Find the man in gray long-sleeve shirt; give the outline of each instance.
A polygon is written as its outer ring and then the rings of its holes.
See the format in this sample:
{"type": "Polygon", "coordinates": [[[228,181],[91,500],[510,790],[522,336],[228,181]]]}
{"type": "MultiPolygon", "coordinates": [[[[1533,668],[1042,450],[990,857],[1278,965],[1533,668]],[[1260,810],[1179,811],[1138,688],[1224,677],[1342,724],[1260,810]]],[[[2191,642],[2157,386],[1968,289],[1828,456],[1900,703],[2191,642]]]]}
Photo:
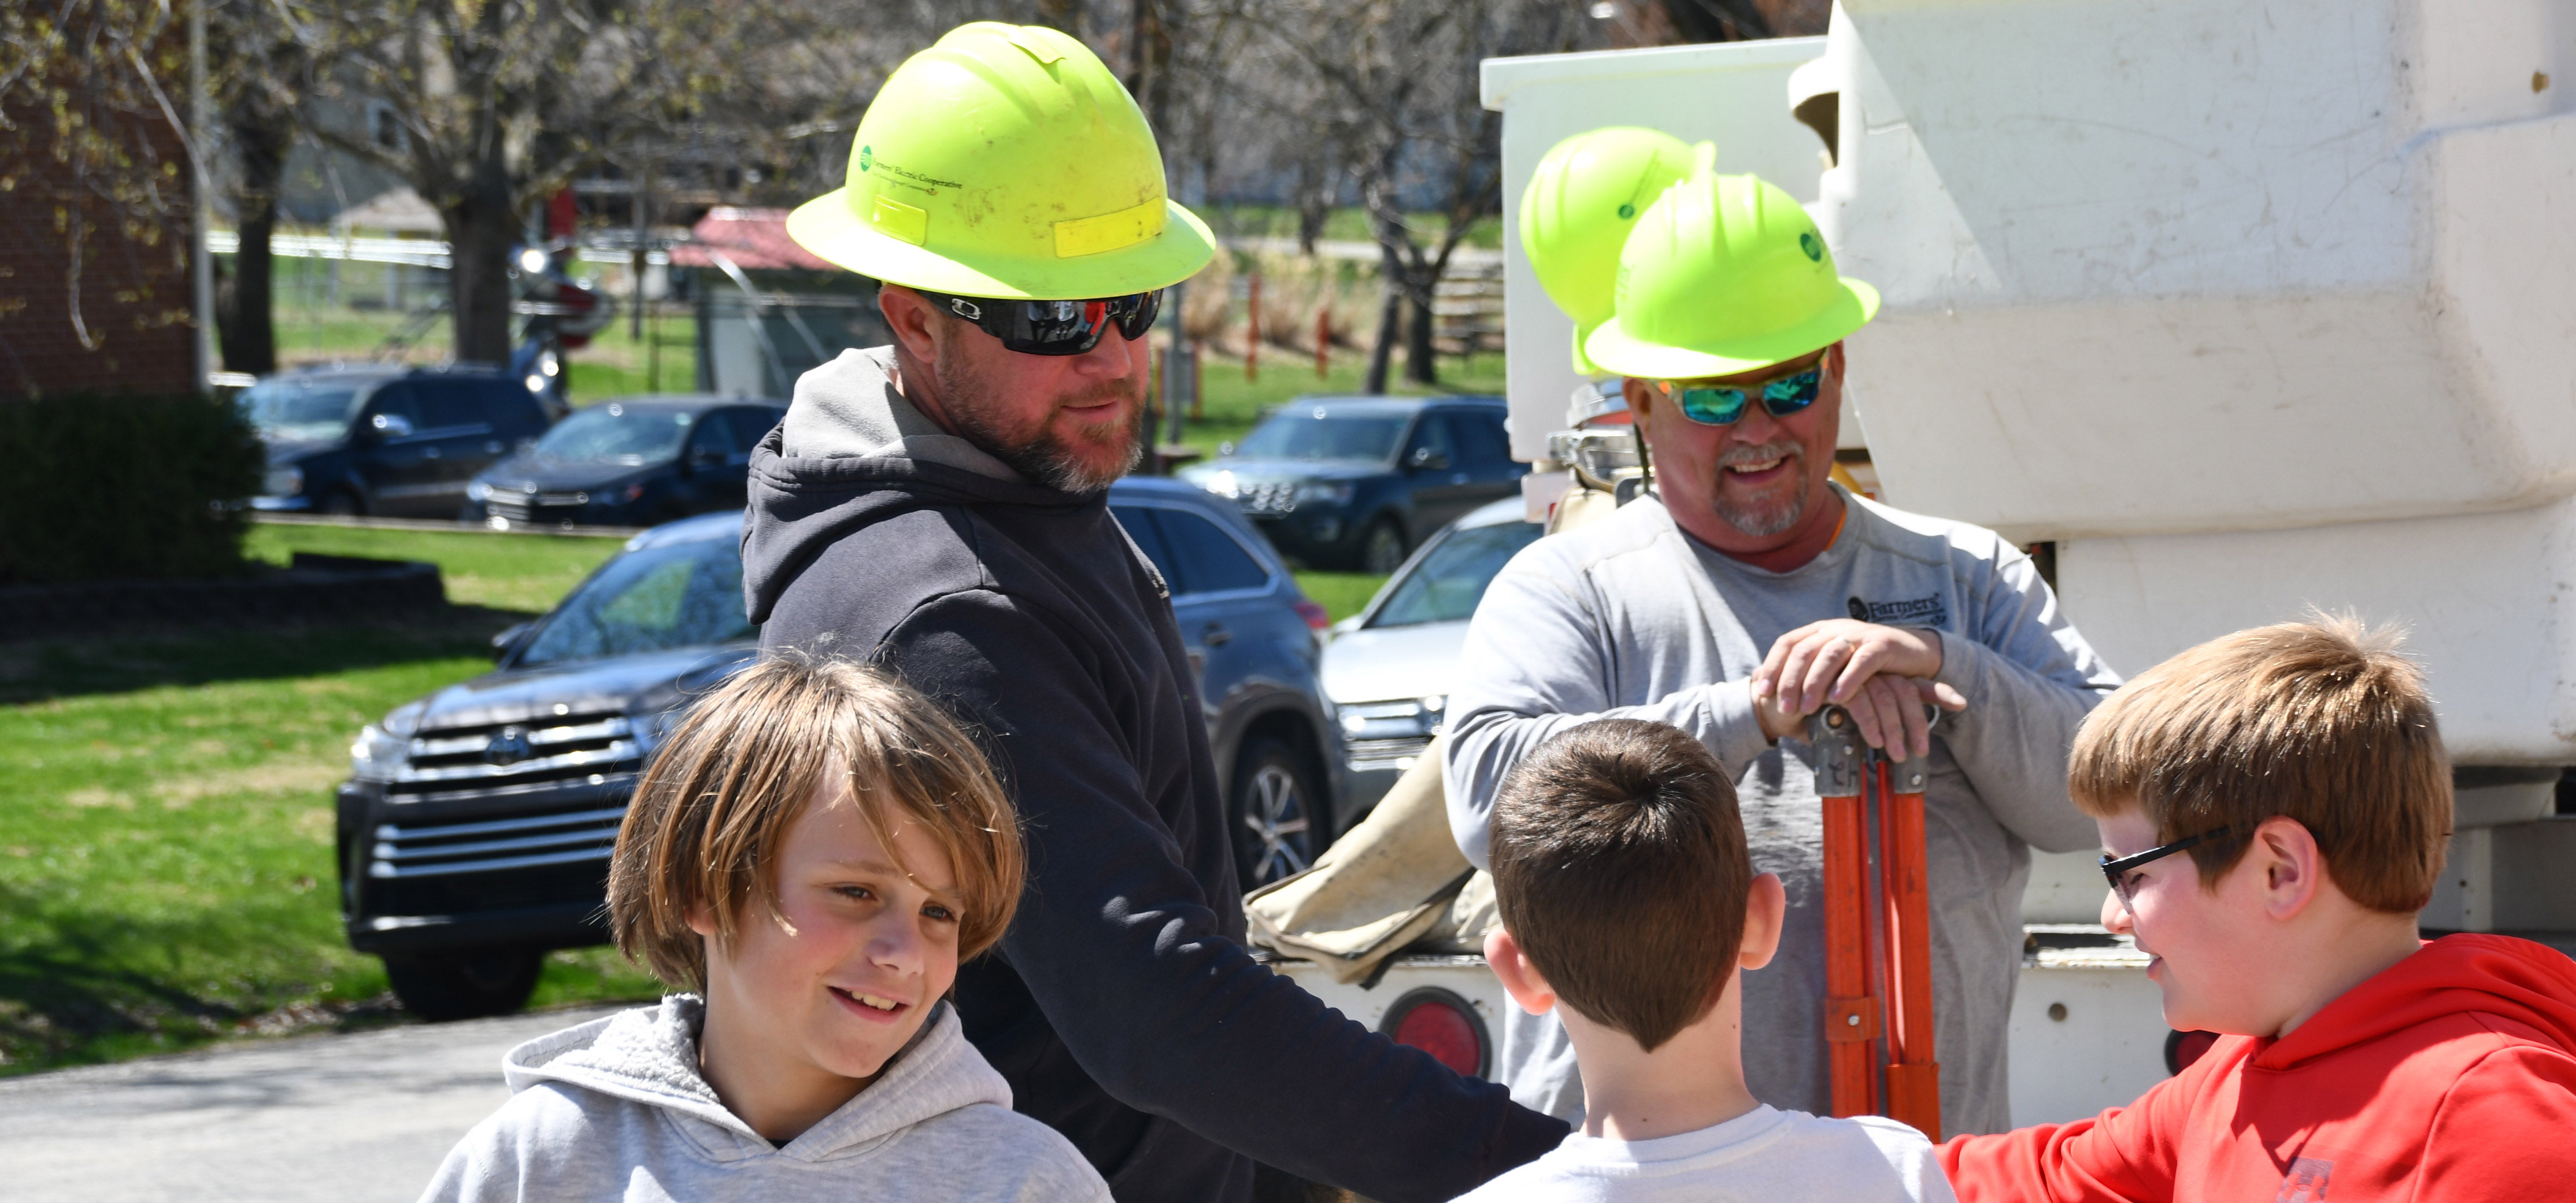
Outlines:
{"type": "MultiPolygon", "coordinates": [[[[1468,859],[1483,868],[1494,789],[1518,760],[1554,733],[1602,717],[1666,721],[1701,739],[1734,771],[1755,869],[1780,875],[1792,905],[1777,960],[1743,976],[1745,1076],[1756,1097],[1777,1106],[1827,1114],[1820,814],[1801,717],[1830,700],[1851,706],[1872,743],[1931,758],[1926,814],[1937,1044],[1945,1135],[2007,1128],[2006,1027],[2022,942],[2018,913],[2032,845],[2054,852],[2090,846],[2097,836],[2065,796],[2066,758],[2076,724],[2118,681],[2066,620],[2030,558],[1988,530],[1880,506],[1829,483],[1847,329],[1828,329],[1826,343],[1778,361],[1675,381],[1630,376],[1624,393],[1653,454],[1655,490],[1593,524],[1536,542],[1500,572],[1474,615],[1452,697],[1445,767],[1453,831],[1468,859]],[[1926,737],[1918,696],[1951,709],[1926,737]]],[[[1508,1016],[1499,1073],[1521,1103],[1572,1120],[1583,1108],[1572,1052],[1554,1018],[1508,1016]]],[[[1596,362],[1627,372],[1616,335],[1586,343],[1596,362]]],[[[1703,357],[1723,370],[1747,358],[1703,357]]]]}

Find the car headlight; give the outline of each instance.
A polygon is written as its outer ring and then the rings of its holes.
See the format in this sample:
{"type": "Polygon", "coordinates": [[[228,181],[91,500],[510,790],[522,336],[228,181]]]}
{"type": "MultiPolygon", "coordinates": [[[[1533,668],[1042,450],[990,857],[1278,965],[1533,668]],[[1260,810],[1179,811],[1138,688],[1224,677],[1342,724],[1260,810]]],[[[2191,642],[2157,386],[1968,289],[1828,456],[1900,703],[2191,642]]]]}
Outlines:
{"type": "Polygon", "coordinates": [[[471,501],[478,503],[486,501],[492,492],[491,487],[484,481],[478,479],[469,482],[465,489],[465,495],[471,501]]]}
{"type": "Polygon", "coordinates": [[[1347,737],[1354,739],[1408,739],[1429,737],[1441,731],[1445,717],[1446,697],[1440,694],[1413,699],[1346,704],[1337,707],[1339,721],[1347,737]]]}
{"type": "Polygon", "coordinates": [[[1204,490],[1218,496],[1231,499],[1238,496],[1239,486],[1235,475],[1230,469],[1221,469],[1200,478],[1197,482],[1204,490]]]}
{"type": "Polygon", "coordinates": [[[264,495],[279,497],[293,496],[301,493],[303,488],[303,474],[300,467],[271,468],[265,475],[263,486],[264,495]]]}
{"type": "Polygon", "coordinates": [[[1295,500],[1297,504],[1324,503],[1335,505],[1348,505],[1355,493],[1355,483],[1349,482],[1306,481],[1299,484],[1295,492],[1295,500]]]}
{"type": "Polygon", "coordinates": [[[365,725],[350,749],[352,777],[357,780],[380,782],[393,780],[407,762],[412,737],[415,733],[424,703],[412,702],[389,712],[381,723],[365,725]]]}

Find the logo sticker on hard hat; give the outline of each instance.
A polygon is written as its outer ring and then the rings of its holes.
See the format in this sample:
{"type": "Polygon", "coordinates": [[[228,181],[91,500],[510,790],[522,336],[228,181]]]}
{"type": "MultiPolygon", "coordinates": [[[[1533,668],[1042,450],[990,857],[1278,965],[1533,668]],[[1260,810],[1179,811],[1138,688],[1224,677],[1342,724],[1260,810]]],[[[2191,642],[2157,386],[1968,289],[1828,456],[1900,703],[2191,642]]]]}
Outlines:
{"type": "Polygon", "coordinates": [[[1800,248],[1812,262],[1821,262],[1823,255],[1823,249],[1820,241],[1813,232],[1801,232],[1799,240],[1800,248]]]}
{"type": "Polygon", "coordinates": [[[863,174],[871,169],[873,162],[873,154],[872,147],[862,145],[858,159],[858,165],[863,174]]]}

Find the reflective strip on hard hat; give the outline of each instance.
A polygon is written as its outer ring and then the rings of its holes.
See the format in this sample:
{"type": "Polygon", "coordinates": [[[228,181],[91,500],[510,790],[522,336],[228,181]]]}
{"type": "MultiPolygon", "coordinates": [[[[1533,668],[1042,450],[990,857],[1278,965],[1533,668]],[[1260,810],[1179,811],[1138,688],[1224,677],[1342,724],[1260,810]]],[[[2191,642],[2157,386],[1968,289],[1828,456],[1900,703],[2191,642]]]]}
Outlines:
{"type": "Polygon", "coordinates": [[[1161,197],[1124,210],[1088,218],[1055,222],[1053,227],[1056,253],[1060,258],[1072,258],[1124,248],[1160,235],[1167,224],[1167,204],[1161,197]]]}
{"type": "Polygon", "coordinates": [[[875,199],[871,216],[872,225],[881,232],[917,246],[924,245],[927,240],[927,213],[919,208],[890,198],[880,197],[875,199]]]}

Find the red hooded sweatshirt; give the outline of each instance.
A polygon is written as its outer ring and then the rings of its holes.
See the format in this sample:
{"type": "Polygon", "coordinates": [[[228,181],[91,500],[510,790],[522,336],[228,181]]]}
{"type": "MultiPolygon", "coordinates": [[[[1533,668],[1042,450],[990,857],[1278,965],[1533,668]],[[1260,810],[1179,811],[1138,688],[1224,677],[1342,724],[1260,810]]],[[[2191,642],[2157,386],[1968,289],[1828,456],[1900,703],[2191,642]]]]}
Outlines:
{"type": "Polygon", "coordinates": [[[2283,1038],[2223,1037],[2186,1071],[2098,1118],[1949,1141],[1937,1151],[1962,1203],[2010,1200],[2250,1203],[2461,1203],[2576,1199],[2576,961],[2540,944],[2490,934],[2443,937],[2349,991],[2283,1038]]]}

